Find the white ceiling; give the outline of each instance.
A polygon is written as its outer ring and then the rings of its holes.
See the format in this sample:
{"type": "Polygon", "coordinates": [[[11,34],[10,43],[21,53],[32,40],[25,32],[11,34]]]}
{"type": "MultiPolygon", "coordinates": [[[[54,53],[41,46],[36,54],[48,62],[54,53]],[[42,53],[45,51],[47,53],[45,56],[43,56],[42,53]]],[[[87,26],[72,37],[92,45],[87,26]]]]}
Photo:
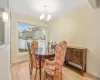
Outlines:
{"type": "Polygon", "coordinates": [[[47,9],[50,14],[51,14],[52,18],[56,18],[65,14],[73,9],[77,7],[79,7],[87,3],[89,1],[87,0],[11,0],[11,9],[15,12],[30,16],[32,16],[36,18],[39,18],[40,14],[44,12],[44,5],[47,5],[48,6],[47,9]]]}

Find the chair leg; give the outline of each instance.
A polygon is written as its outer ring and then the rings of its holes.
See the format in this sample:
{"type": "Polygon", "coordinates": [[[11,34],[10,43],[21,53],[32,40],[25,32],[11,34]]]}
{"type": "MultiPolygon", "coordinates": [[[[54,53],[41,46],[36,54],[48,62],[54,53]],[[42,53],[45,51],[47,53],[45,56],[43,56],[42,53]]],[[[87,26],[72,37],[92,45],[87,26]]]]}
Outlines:
{"type": "Polygon", "coordinates": [[[31,72],[32,74],[31,69],[31,64],[29,62],[29,66],[30,76],[31,78],[31,72]]]}
{"type": "Polygon", "coordinates": [[[30,76],[30,78],[32,78],[33,66],[32,64],[29,64],[30,76]]]}
{"type": "Polygon", "coordinates": [[[61,80],[63,80],[63,76],[61,71],[61,80]]]}
{"type": "Polygon", "coordinates": [[[45,70],[44,72],[44,80],[46,80],[47,76],[47,74],[45,70]]]}
{"type": "Polygon", "coordinates": [[[53,75],[53,80],[55,80],[55,77],[53,75]]]}
{"type": "Polygon", "coordinates": [[[53,76],[53,80],[63,80],[63,78],[62,71],[59,75],[55,75],[53,76]]]}
{"type": "Polygon", "coordinates": [[[36,69],[34,79],[35,80],[36,80],[37,74],[37,67],[36,69]]]}

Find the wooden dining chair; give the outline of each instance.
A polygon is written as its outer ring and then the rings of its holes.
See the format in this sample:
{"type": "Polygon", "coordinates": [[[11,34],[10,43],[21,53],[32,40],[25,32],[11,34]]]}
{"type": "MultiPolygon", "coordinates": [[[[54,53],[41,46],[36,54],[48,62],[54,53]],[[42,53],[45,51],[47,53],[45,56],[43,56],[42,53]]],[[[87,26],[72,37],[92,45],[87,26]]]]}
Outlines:
{"type": "Polygon", "coordinates": [[[55,53],[55,50],[57,43],[55,42],[53,46],[54,50],[55,53]]]}
{"type": "Polygon", "coordinates": [[[53,44],[53,42],[49,43],[51,42],[48,42],[48,54],[50,54],[51,52],[51,54],[55,52],[56,42],[53,44]]]}
{"type": "Polygon", "coordinates": [[[52,50],[51,45],[53,45],[53,41],[52,43],[48,42],[48,54],[53,53],[53,48],[52,50]]]}
{"type": "Polygon", "coordinates": [[[31,49],[32,49],[29,42],[27,42],[28,49],[29,55],[29,67],[30,75],[30,79],[32,76],[33,66],[33,62],[32,53],[31,49]]]}
{"type": "Polygon", "coordinates": [[[37,44],[37,42],[36,41],[32,41],[32,42],[31,46],[29,42],[27,42],[27,43],[29,55],[29,66],[30,76],[30,80],[33,80],[31,79],[35,80],[36,80],[37,75],[37,71],[39,68],[39,62],[37,58],[36,59],[36,54],[35,54],[38,49],[37,44]],[[34,79],[33,78],[33,69],[35,69],[34,79]]]}
{"type": "MultiPolygon", "coordinates": [[[[31,44],[32,49],[33,53],[32,55],[33,61],[33,69],[35,69],[35,75],[34,80],[36,80],[37,74],[37,70],[40,69],[39,64],[39,59],[36,55],[36,54],[38,51],[38,42],[35,40],[33,40],[31,44]]],[[[43,62],[41,62],[41,68],[43,68],[43,62]]]]}
{"type": "MultiPolygon", "coordinates": [[[[54,77],[53,78],[52,80],[55,80],[57,77],[58,76],[60,75],[61,77],[60,76],[61,79],[59,80],[63,80],[62,74],[62,70],[65,56],[66,51],[67,43],[66,41],[64,41],[60,42],[60,43],[56,45],[55,52],[55,57],[54,61],[46,60],[45,59],[44,67],[44,71],[48,74],[54,77]]],[[[47,77],[45,77],[45,80],[49,80],[50,76],[49,78],[47,77]]],[[[57,80],[58,80],[58,79],[57,78],[57,80]]]]}

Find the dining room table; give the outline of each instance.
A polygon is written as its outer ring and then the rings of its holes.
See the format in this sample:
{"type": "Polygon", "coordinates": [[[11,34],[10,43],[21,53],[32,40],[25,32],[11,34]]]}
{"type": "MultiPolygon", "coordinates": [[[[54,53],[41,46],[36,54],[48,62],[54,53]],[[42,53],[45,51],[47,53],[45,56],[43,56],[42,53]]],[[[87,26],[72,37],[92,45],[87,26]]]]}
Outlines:
{"type": "Polygon", "coordinates": [[[39,78],[41,78],[38,80],[42,80],[41,75],[42,74],[41,69],[42,68],[41,63],[44,59],[52,59],[56,56],[55,55],[54,53],[50,53],[49,55],[48,50],[47,50],[44,52],[38,51],[36,54],[37,58],[38,56],[39,62],[39,69],[40,67],[39,72],[39,76],[40,74],[39,78]]]}

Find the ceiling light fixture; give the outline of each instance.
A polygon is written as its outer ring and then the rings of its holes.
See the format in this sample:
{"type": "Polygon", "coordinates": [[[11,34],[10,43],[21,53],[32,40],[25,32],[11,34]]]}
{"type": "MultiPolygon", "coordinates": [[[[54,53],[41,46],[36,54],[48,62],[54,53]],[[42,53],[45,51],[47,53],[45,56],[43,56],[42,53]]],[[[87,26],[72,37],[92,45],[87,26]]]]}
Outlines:
{"type": "Polygon", "coordinates": [[[1,7],[2,10],[0,12],[0,20],[4,22],[4,23],[8,22],[8,13],[6,9],[6,4],[7,6],[6,1],[7,0],[5,0],[5,4],[3,5],[5,5],[4,9],[2,8],[1,7]]]}
{"type": "Polygon", "coordinates": [[[49,15],[48,13],[46,9],[47,9],[47,5],[44,5],[45,10],[43,14],[41,14],[40,19],[42,21],[46,23],[50,21],[51,17],[50,13],[49,15]]]}
{"type": "Polygon", "coordinates": [[[0,14],[0,20],[6,23],[7,21],[8,23],[8,13],[5,11],[1,11],[0,14]]]}

